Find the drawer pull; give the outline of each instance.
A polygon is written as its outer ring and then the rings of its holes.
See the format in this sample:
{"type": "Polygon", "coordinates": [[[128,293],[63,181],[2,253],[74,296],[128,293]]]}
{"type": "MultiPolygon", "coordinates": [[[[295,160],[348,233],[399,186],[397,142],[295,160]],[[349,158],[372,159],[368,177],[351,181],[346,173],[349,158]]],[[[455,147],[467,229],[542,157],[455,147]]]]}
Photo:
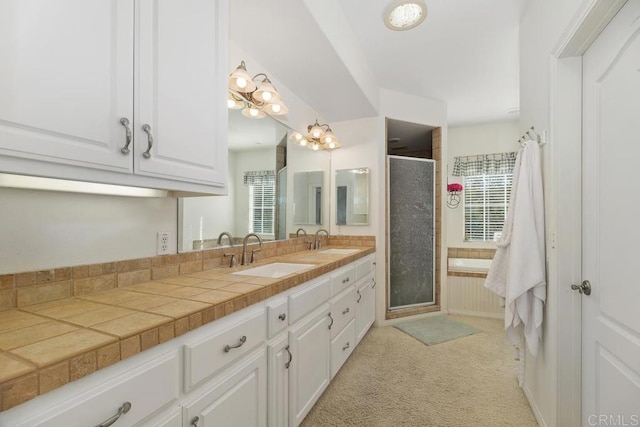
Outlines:
{"type": "Polygon", "coordinates": [[[199,417],[197,416],[193,418],[190,424],[193,427],[197,427],[199,422],[199,417]]]}
{"type": "Polygon", "coordinates": [[[371,289],[374,289],[376,285],[376,283],[375,279],[372,279],[373,285],[372,284],[371,289]]]}
{"type": "Polygon", "coordinates": [[[290,366],[291,361],[292,363],[292,353],[291,353],[289,345],[288,344],[285,348],[285,349],[289,355],[289,359],[285,365],[285,367],[287,370],[290,366]]]}
{"type": "Polygon", "coordinates": [[[349,281],[349,277],[345,278],[347,279],[343,279],[342,283],[345,284],[343,283],[348,283],[349,281]]]}
{"type": "Polygon", "coordinates": [[[331,329],[334,322],[334,320],[331,314],[331,312],[329,312],[328,315],[331,320],[331,322],[328,326],[328,329],[331,329]]]}
{"type": "Polygon", "coordinates": [[[343,346],[342,350],[344,351],[348,349],[350,347],[350,343],[348,341],[345,346],[343,346]]]}
{"type": "Polygon", "coordinates": [[[108,427],[112,425],[124,414],[128,413],[132,406],[130,402],[127,401],[120,407],[115,415],[96,426],[97,427],[108,427]]]}
{"type": "Polygon", "coordinates": [[[286,318],[286,313],[283,313],[279,315],[278,318],[282,321],[284,321],[286,318]]]}
{"type": "Polygon", "coordinates": [[[345,310],[343,310],[342,314],[345,315],[350,312],[350,310],[348,306],[345,310]]]}
{"type": "Polygon", "coordinates": [[[147,159],[151,157],[150,151],[153,145],[154,141],[153,135],[151,131],[151,126],[148,124],[144,124],[142,127],[143,131],[147,133],[148,141],[148,146],[147,150],[143,153],[143,157],[147,159]]]}
{"type": "Polygon", "coordinates": [[[357,292],[357,296],[358,294],[357,303],[359,303],[362,297],[361,293],[358,289],[357,292]]]}
{"type": "Polygon", "coordinates": [[[120,124],[125,127],[126,137],[126,141],[125,145],[121,149],[121,153],[126,155],[130,153],[129,145],[131,144],[132,140],[132,133],[130,125],[130,121],[126,117],[122,117],[120,120],[120,124]]]}
{"type": "Polygon", "coordinates": [[[225,345],[224,350],[224,352],[228,352],[232,349],[238,348],[240,347],[246,342],[247,338],[246,336],[242,336],[240,339],[238,344],[232,345],[225,345]]]}

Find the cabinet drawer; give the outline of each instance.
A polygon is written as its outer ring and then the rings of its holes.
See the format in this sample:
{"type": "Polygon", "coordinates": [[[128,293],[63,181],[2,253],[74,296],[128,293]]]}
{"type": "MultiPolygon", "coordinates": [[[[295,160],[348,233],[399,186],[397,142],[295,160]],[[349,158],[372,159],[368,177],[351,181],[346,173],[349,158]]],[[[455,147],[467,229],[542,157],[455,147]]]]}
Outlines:
{"type": "Polygon", "coordinates": [[[356,344],[355,327],[355,322],[353,319],[338,335],[338,336],[331,341],[331,378],[333,378],[350,355],[352,352],[356,344]]]}
{"type": "Polygon", "coordinates": [[[360,260],[355,263],[356,275],[356,280],[360,280],[366,276],[371,272],[375,270],[375,253],[360,260]]]}
{"type": "Polygon", "coordinates": [[[330,299],[331,295],[330,278],[325,278],[310,284],[301,290],[296,292],[289,296],[289,303],[290,323],[293,324],[298,320],[305,316],[316,308],[330,299]]]}
{"type": "Polygon", "coordinates": [[[286,298],[279,298],[267,303],[268,333],[268,337],[271,338],[275,336],[280,332],[286,329],[289,323],[289,317],[288,302],[286,298]]]}
{"type": "Polygon", "coordinates": [[[127,413],[123,413],[117,421],[117,427],[125,427],[134,425],[154,412],[178,398],[178,356],[173,352],[135,368],[85,393],[76,394],[77,398],[66,401],[43,416],[36,419],[28,420],[24,423],[13,423],[12,426],[52,426],[79,427],[99,425],[108,419],[116,415],[121,407],[128,401],[131,405],[127,413]]]}
{"type": "Polygon", "coordinates": [[[266,316],[264,307],[250,312],[239,318],[238,322],[226,328],[213,332],[213,335],[192,343],[185,344],[185,389],[188,390],[251,350],[266,340],[266,316]]]}
{"type": "Polygon", "coordinates": [[[338,270],[331,275],[331,291],[334,296],[338,294],[351,285],[355,282],[355,264],[351,264],[338,270]]]}
{"type": "Polygon", "coordinates": [[[352,285],[341,294],[333,298],[330,305],[330,309],[333,320],[333,323],[331,327],[331,337],[332,339],[339,334],[348,323],[354,318],[356,309],[355,308],[355,287],[352,285]]]}

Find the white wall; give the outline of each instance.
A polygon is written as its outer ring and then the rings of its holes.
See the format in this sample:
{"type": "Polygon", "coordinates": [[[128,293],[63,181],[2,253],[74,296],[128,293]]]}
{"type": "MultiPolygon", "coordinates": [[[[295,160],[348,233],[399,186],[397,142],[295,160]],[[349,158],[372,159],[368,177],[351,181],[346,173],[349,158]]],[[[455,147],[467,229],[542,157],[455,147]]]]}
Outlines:
{"type": "Polygon", "coordinates": [[[0,188],[0,274],[12,273],[86,264],[107,262],[153,256],[156,252],[157,231],[171,232],[169,245],[173,254],[177,250],[177,198],[143,198],[110,196],[0,188]]]}
{"type": "MultiPolygon", "coordinates": [[[[449,182],[463,183],[463,177],[457,177],[452,175],[455,156],[463,156],[518,151],[519,147],[518,140],[520,136],[519,129],[519,121],[513,120],[454,127],[448,127],[448,145],[447,172],[449,176],[449,182]]],[[[443,212],[447,219],[447,247],[455,247],[495,248],[495,242],[464,242],[464,209],[462,202],[457,208],[453,209],[446,207],[443,212]]]]}
{"type": "MultiPolygon", "coordinates": [[[[559,288],[568,284],[559,282],[556,246],[554,242],[558,233],[559,215],[567,216],[568,212],[556,212],[556,180],[553,155],[565,141],[557,139],[551,132],[548,145],[542,148],[545,199],[548,281],[542,342],[536,359],[527,354],[524,390],[541,425],[546,426],[568,426],[573,412],[572,404],[580,402],[580,395],[570,395],[563,385],[571,374],[569,369],[560,370],[559,366],[571,366],[570,354],[559,350],[559,329],[565,326],[564,315],[571,308],[558,303],[565,298],[559,288]]],[[[521,95],[520,131],[524,132],[532,125],[539,131],[551,130],[555,120],[572,120],[567,115],[561,116],[557,115],[556,89],[552,83],[556,77],[555,61],[551,55],[565,35],[584,12],[595,2],[588,0],[540,0],[528,2],[520,23],[520,85],[521,95]]],[[[564,337],[563,341],[569,341],[572,337],[564,337]]]]}

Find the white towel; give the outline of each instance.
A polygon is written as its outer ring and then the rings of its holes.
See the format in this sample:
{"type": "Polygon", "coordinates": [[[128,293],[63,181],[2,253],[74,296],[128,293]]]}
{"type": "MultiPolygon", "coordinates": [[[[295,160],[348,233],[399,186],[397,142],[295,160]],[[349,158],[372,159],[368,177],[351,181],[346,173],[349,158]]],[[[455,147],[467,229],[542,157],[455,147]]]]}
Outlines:
{"type": "Polygon", "coordinates": [[[514,171],[511,200],[502,238],[498,244],[498,249],[490,268],[485,286],[499,295],[505,297],[505,329],[510,340],[515,345],[521,347],[522,336],[533,357],[537,354],[538,346],[542,334],[543,308],[546,297],[545,250],[544,233],[544,204],[542,188],[542,176],[539,145],[534,141],[528,141],[518,154],[514,171]]]}

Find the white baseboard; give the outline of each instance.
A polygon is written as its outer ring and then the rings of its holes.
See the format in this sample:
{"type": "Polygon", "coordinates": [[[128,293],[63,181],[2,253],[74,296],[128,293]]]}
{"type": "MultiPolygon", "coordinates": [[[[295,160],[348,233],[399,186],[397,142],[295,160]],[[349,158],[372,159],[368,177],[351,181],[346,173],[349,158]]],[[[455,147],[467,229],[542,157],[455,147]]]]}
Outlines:
{"type": "Polygon", "coordinates": [[[532,397],[532,395],[526,383],[525,383],[522,388],[524,394],[531,408],[535,418],[537,422],[540,427],[548,427],[540,411],[532,397]]]}

